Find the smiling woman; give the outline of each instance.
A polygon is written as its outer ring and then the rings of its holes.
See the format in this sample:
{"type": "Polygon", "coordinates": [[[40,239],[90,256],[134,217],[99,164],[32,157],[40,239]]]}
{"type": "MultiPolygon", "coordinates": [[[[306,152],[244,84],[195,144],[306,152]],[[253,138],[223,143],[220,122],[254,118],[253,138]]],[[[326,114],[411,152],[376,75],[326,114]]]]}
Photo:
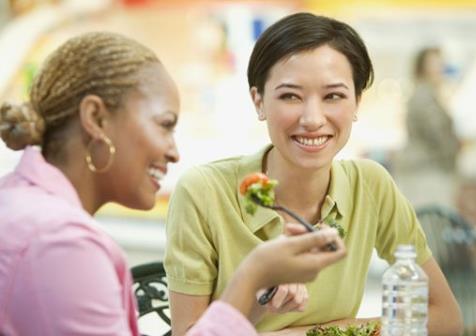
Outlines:
{"type": "Polygon", "coordinates": [[[394,250],[399,243],[416,245],[418,260],[430,278],[430,305],[429,330],[431,335],[457,335],[461,329],[461,317],[456,302],[429,249],[423,232],[410,204],[401,194],[384,168],[369,160],[335,161],[336,154],[347,144],[363,91],[372,84],[373,69],[365,44],[353,28],[337,20],[308,13],[298,13],[283,18],[268,28],[256,42],[248,66],[248,81],[251,95],[259,120],[266,122],[271,144],[254,155],[229,158],[191,169],[180,180],[171,199],[168,215],[168,240],[165,263],[169,283],[173,333],[180,336],[224,289],[234,270],[246,254],[255,247],[282,234],[285,222],[293,222],[292,218],[269,209],[259,208],[254,216],[247,215],[245,201],[239,190],[240,181],[250,173],[259,171],[280,182],[275,189],[275,203],[294,210],[309,222],[316,225],[322,221],[333,221],[346,231],[345,242],[348,254],[346,259],[330,267],[315,280],[306,285],[294,284],[281,285],[271,302],[263,309],[256,304],[253,318],[259,331],[270,331],[269,335],[301,335],[316,324],[344,325],[364,322],[355,318],[362,298],[372,252],[375,247],[381,257],[392,263],[394,250]]]}
{"type": "Polygon", "coordinates": [[[107,201],[113,201],[126,206],[137,209],[151,209],[155,203],[155,195],[160,188],[160,180],[166,175],[168,163],[178,161],[179,157],[174,142],[173,131],[177,122],[179,107],[178,92],[173,82],[161,65],[148,66],[138,72],[138,76],[143,79],[138,83],[137,89],[129,93],[121,108],[113,119],[113,131],[111,135],[114,139],[116,146],[122,150],[116,155],[114,165],[110,170],[115,175],[102,177],[100,181],[104,188],[113,188],[110,192],[111,198],[107,201]],[[111,169],[116,168],[116,172],[111,169]]]}
{"type": "Polygon", "coordinates": [[[101,206],[109,202],[116,202],[135,209],[150,209],[155,203],[155,196],[160,187],[160,181],[167,172],[167,165],[179,160],[173,134],[179,111],[179,98],[175,84],[152,51],[131,39],[113,33],[89,33],[71,39],[62,45],[48,58],[32,85],[29,102],[22,105],[2,104],[0,108],[1,137],[10,149],[25,151],[15,170],[0,180],[0,238],[0,335],[36,335],[93,334],[138,335],[134,298],[131,292],[131,279],[122,251],[98,226],[92,216],[101,206]]]}
{"type": "Polygon", "coordinates": [[[261,120],[267,120],[270,139],[275,146],[281,148],[281,153],[286,161],[298,166],[314,169],[324,166],[330,167],[333,158],[342,148],[346,143],[350,135],[353,117],[356,113],[358,102],[353,83],[351,66],[344,55],[328,45],[323,45],[312,50],[299,53],[278,62],[270,69],[266,83],[261,94],[256,86],[251,88],[251,95],[261,120]],[[315,77],[316,72],[321,75],[315,77]],[[293,126],[299,123],[299,127],[293,126]]]}

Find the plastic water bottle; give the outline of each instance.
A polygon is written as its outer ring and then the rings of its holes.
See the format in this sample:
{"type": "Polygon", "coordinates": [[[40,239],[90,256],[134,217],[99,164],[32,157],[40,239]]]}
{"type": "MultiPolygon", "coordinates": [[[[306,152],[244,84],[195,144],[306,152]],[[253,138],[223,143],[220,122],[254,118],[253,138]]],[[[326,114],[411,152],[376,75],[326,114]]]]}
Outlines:
{"type": "Polygon", "coordinates": [[[428,277],[415,261],[416,257],[415,248],[411,245],[399,245],[395,253],[396,262],[384,272],[382,283],[382,336],[427,336],[428,303],[428,277]]]}

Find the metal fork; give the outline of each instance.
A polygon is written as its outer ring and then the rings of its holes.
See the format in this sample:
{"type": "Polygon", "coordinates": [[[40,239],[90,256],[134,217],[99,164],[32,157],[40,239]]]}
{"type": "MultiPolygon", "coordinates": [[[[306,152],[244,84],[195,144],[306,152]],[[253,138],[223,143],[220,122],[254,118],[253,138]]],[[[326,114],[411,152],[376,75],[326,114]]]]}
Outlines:
{"type": "MultiPolygon", "coordinates": [[[[280,211],[284,212],[296,220],[306,228],[308,232],[312,232],[318,230],[318,229],[313,226],[303,218],[291,210],[283,206],[279,205],[266,205],[255,195],[251,195],[251,199],[257,204],[263,207],[275,210],[276,211],[280,211]]],[[[267,289],[265,293],[261,295],[258,299],[258,303],[261,305],[265,305],[273,298],[277,291],[278,286],[274,286],[267,289]]],[[[326,251],[337,251],[337,246],[335,242],[331,242],[326,245],[326,251]]]]}

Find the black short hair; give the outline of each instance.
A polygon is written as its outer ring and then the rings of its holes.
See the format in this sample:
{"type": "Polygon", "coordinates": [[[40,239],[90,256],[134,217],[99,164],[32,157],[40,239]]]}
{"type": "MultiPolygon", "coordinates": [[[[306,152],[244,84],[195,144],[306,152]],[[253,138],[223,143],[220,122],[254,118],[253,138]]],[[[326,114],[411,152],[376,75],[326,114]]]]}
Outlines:
{"type": "Polygon", "coordinates": [[[334,19],[309,13],[297,13],[282,18],[267,29],[263,33],[258,39],[253,49],[248,66],[248,79],[249,87],[256,87],[259,93],[263,94],[265,85],[270,70],[276,63],[284,58],[303,51],[312,50],[323,45],[328,45],[346,56],[351,65],[356,95],[357,97],[372,84],[374,78],[373,67],[364,42],[355,30],[347,24],[334,19]]]}

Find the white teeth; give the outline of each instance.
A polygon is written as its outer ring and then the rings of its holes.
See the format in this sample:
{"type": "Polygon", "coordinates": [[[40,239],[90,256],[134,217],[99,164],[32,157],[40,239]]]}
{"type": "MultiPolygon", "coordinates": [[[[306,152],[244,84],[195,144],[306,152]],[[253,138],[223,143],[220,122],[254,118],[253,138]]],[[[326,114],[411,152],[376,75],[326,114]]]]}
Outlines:
{"type": "Polygon", "coordinates": [[[322,136],[315,138],[308,138],[301,136],[295,136],[296,140],[300,143],[307,146],[317,146],[321,145],[327,141],[328,140],[328,136],[322,136]]]}
{"type": "Polygon", "coordinates": [[[149,175],[158,181],[160,181],[165,175],[162,171],[158,169],[153,167],[149,167],[148,171],[149,175]]]}

